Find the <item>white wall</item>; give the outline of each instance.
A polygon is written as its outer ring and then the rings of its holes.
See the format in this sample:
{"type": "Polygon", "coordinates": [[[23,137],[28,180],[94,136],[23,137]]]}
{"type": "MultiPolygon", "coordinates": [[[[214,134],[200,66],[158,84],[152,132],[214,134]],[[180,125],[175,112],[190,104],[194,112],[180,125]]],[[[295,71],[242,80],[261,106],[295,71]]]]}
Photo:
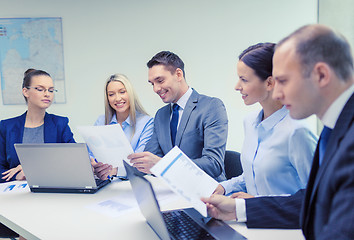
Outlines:
{"type": "MultiPolygon", "coordinates": [[[[76,133],[76,125],[92,125],[99,114],[103,113],[103,86],[107,77],[114,73],[124,73],[129,77],[148,112],[153,115],[163,104],[147,82],[147,70],[146,63],[157,51],[170,50],[178,54],[185,63],[186,78],[188,83],[200,93],[221,98],[226,106],[229,119],[229,128],[228,149],[240,150],[243,139],[242,118],[251,111],[259,108],[259,106],[245,107],[239,94],[233,90],[237,79],[236,70],[237,58],[241,51],[253,43],[268,41],[276,42],[302,25],[316,22],[317,12],[317,0],[247,0],[234,0],[212,1],[199,0],[191,1],[186,0],[176,1],[156,0],[150,1],[94,0],[1,0],[0,17],[63,17],[63,32],[67,104],[53,104],[47,112],[68,116],[76,139],[82,140],[76,133]]],[[[4,105],[0,102],[0,119],[16,116],[25,111],[26,106],[14,106],[4,105]]],[[[310,124],[315,127],[313,119],[310,124]]]]}

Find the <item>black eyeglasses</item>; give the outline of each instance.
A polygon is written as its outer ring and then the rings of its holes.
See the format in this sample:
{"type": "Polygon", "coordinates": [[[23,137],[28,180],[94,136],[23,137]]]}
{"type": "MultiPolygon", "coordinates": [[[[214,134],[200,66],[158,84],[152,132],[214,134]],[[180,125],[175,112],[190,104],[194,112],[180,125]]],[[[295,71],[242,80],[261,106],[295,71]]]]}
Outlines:
{"type": "Polygon", "coordinates": [[[47,89],[43,87],[29,87],[31,86],[25,88],[29,89],[31,88],[37,90],[39,92],[43,92],[44,90],[44,92],[48,91],[49,93],[53,93],[59,91],[53,88],[49,88],[47,89]]]}

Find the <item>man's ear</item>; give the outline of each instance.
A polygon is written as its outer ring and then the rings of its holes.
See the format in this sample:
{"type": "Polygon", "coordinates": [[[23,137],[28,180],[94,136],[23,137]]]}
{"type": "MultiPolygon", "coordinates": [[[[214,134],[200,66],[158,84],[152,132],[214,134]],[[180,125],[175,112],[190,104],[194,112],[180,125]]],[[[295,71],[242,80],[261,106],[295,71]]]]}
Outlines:
{"type": "Polygon", "coordinates": [[[183,71],[179,68],[176,68],[176,72],[175,72],[177,77],[178,77],[179,80],[182,80],[184,77],[183,71]]]}
{"type": "Polygon", "coordinates": [[[269,76],[265,81],[266,86],[266,90],[269,91],[273,90],[273,89],[275,85],[275,81],[272,76],[269,76]]]}
{"type": "Polygon", "coordinates": [[[331,76],[332,73],[330,68],[327,63],[321,62],[317,62],[319,63],[316,63],[313,69],[313,78],[315,82],[319,87],[323,87],[327,86],[330,82],[331,76]]]}

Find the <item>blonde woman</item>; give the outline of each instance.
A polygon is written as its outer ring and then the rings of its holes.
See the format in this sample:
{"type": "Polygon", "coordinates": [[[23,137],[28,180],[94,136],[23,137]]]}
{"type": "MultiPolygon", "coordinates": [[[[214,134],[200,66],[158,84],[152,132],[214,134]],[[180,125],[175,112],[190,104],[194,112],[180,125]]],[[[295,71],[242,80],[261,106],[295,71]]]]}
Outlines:
{"type": "MultiPolygon", "coordinates": [[[[148,115],[143,108],[128,78],[122,74],[114,74],[107,79],[104,90],[105,114],[99,116],[94,125],[101,125],[120,124],[126,136],[129,140],[134,151],[135,152],[143,152],[146,144],[150,139],[153,132],[153,118],[148,115]]],[[[116,176],[125,177],[126,174],[124,169],[111,168],[113,166],[106,164],[93,162],[93,166],[96,174],[100,179],[107,179],[108,176],[116,176]]]]}

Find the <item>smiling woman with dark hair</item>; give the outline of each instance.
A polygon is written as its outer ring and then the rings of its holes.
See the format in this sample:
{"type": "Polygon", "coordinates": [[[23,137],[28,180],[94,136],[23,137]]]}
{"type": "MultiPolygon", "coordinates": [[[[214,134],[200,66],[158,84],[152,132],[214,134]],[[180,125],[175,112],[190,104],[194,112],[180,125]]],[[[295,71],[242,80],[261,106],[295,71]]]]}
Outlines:
{"type": "Polygon", "coordinates": [[[289,111],[277,100],[273,100],[272,95],[275,81],[272,76],[272,60],[274,52],[275,44],[271,43],[261,43],[251,46],[241,53],[237,65],[237,71],[239,79],[234,90],[241,92],[245,105],[251,105],[258,103],[262,106],[262,110],[252,113],[244,119],[244,123],[245,137],[241,154],[241,160],[243,171],[242,175],[221,183],[214,193],[221,194],[228,194],[234,191],[233,197],[242,198],[247,198],[262,195],[273,195],[292,194],[301,189],[306,187],[313,156],[317,140],[316,136],[302,123],[292,119],[289,115],[289,111]]]}
{"type": "Polygon", "coordinates": [[[52,103],[56,91],[52,79],[48,73],[44,71],[31,69],[30,71],[26,71],[22,87],[22,92],[28,107],[27,111],[20,116],[0,121],[0,173],[2,174],[0,182],[16,180],[24,180],[25,176],[14,148],[14,143],[64,143],[75,142],[71,131],[68,125],[68,118],[46,113],[46,110],[52,103]]]}

